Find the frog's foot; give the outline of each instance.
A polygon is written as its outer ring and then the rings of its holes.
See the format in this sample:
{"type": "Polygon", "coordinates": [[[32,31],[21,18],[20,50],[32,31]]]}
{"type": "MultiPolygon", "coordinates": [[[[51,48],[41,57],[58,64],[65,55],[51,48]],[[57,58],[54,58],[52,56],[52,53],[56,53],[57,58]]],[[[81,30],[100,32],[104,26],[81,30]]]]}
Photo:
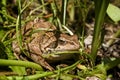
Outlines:
{"type": "Polygon", "coordinates": [[[35,62],[41,65],[45,68],[51,70],[49,71],[53,71],[55,69],[47,63],[40,55],[35,54],[31,54],[31,59],[35,62]]]}

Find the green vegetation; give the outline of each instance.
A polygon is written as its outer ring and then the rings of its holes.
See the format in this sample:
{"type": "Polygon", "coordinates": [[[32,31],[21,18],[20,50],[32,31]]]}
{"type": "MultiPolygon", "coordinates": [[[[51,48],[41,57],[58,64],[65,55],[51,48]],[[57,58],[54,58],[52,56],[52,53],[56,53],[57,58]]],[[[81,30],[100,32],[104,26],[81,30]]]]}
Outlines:
{"type": "MultiPolygon", "coordinates": [[[[109,59],[107,59],[103,57],[101,57],[99,62],[97,62],[97,54],[101,47],[103,43],[105,34],[104,31],[104,25],[106,16],[108,13],[109,20],[111,20],[113,25],[114,24],[119,24],[120,17],[114,18],[114,15],[112,10],[116,9],[116,7],[111,4],[109,4],[111,0],[92,0],[94,1],[88,0],[37,0],[8,0],[1,0],[0,5],[0,67],[5,66],[7,66],[9,70],[8,72],[13,72],[17,75],[4,74],[0,75],[0,79],[5,80],[3,79],[10,80],[33,80],[40,79],[42,80],[43,78],[47,80],[52,79],[58,80],[60,79],[65,80],[66,78],[69,80],[77,79],[80,80],[85,80],[87,76],[88,77],[95,76],[101,79],[102,80],[104,80],[109,76],[107,72],[108,70],[112,69],[120,64],[120,60],[119,56],[118,58],[109,57],[109,59]],[[22,36],[21,29],[27,22],[31,21],[37,19],[35,18],[45,19],[43,20],[48,21],[54,24],[60,32],[64,33],[68,33],[69,35],[73,35],[74,33],[78,35],[80,44],[81,44],[81,47],[78,52],[66,52],[69,53],[76,53],[79,57],[78,59],[71,63],[73,65],[67,65],[67,67],[62,68],[58,66],[55,66],[55,70],[53,71],[49,71],[45,70],[39,65],[33,62],[17,60],[17,59],[13,52],[12,45],[13,40],[17,40],[20,48],[22,52],[26,55],[29,54],[25,52],[23,47],[22,46],[22,38],[25,36],[22,36]],[[85,39],[88,34],[86,34],[86,27],[87,19],[93,20],[94,24],[93,37],[92,41],[91,48],[86,49],[84,42],[85,39]],[[95,14],[95,16],[91,15],[89,15],[91,11],[95,14]],[[16,38],[13,37],[13,34],[16,34],[16,38]],[[27,69],[31,70],[27,72],[27,69]],[[88,50],[90,51],[85,51],[88,50]]],[[[106,43],[109,47],[115,42],[115,38],[119,38],[120,34],[120,30],[116,30],[118,31],[114,34],[111,34],[114,36],[106,43]]],[[[118,12],[117,16],[120,16],[120,9],[118,8],[117,7],[118,12]]],[[[60,54],[65,54],[62,51],[61,53],[57,53],[60,54]]],[[[7,69],[2,69],[5,70],[7,69]]]]}

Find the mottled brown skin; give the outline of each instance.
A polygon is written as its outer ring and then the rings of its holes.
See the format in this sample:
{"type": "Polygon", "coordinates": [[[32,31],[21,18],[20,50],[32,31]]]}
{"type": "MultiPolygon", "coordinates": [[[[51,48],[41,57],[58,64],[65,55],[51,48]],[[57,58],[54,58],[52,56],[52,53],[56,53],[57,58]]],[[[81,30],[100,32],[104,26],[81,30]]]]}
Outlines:
{"type": "MultiPolygon", "coordinates": [[[[58,34],[56,37],[56,27],[49,22],[46,22],[42,20],[39,20],[35,22],[33,20],[33,22],[31,21],[26,24],[22,29],[23,40],[22,45],[24,49],[25,52],[29,53],[29,58],[30,58],[35,62],[50,70],[54,70],[53,69],[45,60],[42,55],[45,54],[47,54],[45,55],[52,53],[50,52],[65,51],[72,51],[77,50],[81,47],[80,46],[77,35],[73,35],[71,36],[67,34],[64,34],[60,33],[58,37],[58,34]],[[42,29],[44,30],[39,30],[42,29]]],[[[13,45],[12,43],[14,53],[19,60],[18,54],[19,56],[22,53],[18,45],[18,42],[17,41],[13,41],[13,45]]],[[[64,58],[63,57],[62,55],[58,55],[57,57],[54,56],[50,57],[50,60],[58,60],[65,59],[69,58],[68,55],[68,54],[65,55],[67,56],[66,58],[64,54],[64,58]]]]}

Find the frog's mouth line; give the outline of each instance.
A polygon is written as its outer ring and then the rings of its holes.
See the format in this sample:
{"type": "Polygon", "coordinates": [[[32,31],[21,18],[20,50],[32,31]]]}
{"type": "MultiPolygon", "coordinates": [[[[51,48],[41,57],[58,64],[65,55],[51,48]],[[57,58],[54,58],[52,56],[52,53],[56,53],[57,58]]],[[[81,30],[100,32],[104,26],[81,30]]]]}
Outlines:
{"type": "Polygon", "coordinates": [[[41,55],[45,58],[52,56],[53,57],[59,57],[61,55],[70,54],[81,53],[78,51],[54,51],[48,54],[43,54],[41,55]]]}
{"type": "Polygon", "coordinates": [[[69,59],[73,58],[74,54],[74,53],[79,54],[81,52],[79,51],[55,51],[53,52],[49,53],[51,54],[42,54],[42,56],[46,61],[50,63],[55,62],[57,62],[69,59]]]}

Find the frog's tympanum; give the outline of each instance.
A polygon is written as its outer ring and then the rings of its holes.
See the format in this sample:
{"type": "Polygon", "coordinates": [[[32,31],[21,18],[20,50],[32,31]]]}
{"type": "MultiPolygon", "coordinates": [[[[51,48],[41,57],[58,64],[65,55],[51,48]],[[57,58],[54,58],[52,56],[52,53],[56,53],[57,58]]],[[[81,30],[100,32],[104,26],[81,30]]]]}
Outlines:
{"type": "MultiPolygon", "coordinates": [[[[36,21],[31,21],[26,24],[26,25],[22,27],[22,36],[23,34],[22,41],[22,46],[25,53],[26,54],[28,55],[29,53],[29,58],[30,58],[35,62],[50,70],[53,70],[53,68],[46,62],[50,60],[51,61],[57,61],[66,59],[70,58],[70,55],[72,54],[55,54],[53,53],[68,51],[74,51],[78,50],[80,46],[77,35],[71,35],[73,36],[63,33],[61,33],[57,31],[55,26],[49,22],[46,22],[42,20],[37,20],[39,21],[34,22],[36,21]],[[48,55],[50,56],[45,57],[43,56],[48,55]],[[49,55],[49,54],[53,54],[54,55],[49,55]]],[[[19,58],[18,55],[20,56],[23,51],[22,52],[19,46],[17,41],[13,41],[12,45],[15,56],[16,54],[18,59],[19,58]]]]}

